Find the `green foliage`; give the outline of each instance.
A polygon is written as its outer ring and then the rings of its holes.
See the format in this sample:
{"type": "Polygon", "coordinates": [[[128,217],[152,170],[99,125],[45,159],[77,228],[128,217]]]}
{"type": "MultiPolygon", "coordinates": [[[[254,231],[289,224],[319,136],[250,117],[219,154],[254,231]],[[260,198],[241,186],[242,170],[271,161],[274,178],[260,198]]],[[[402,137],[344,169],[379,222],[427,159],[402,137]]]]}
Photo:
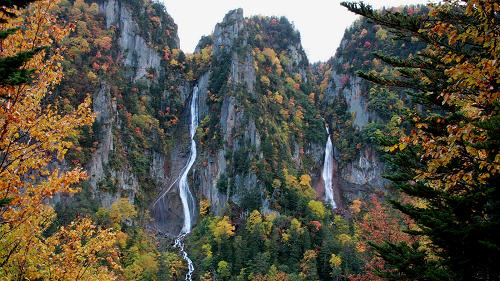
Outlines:
{"type": "Polygon", "coordinates": [[[230,54],[226,54],[213,61],[212,68],[210,73],[208,97],[206,100],[206,104],[210,109],[210,113],[207,122],[201,124],[202,128],[205,133],[201,141],[204,145],[205,150],[211,151],[213,153],[222,146],[222,135],[219,121],[220,117],[220,113],[224,97],[228,90],[228,86],[227,82],[231,65],[230,54]]]}
{"type": "Polygon", "coordinates": [[[73,196],[63,195],[60,201],[56,203],[54,209],[56,214],[56,218],[45,232],[43,236],[48,237],[57,231],[61,227],[68,226],[73,221],[79,217],[91,216],[99,223],[99,217],[93,215],[99,210],[99,200],[93,199],[91,187],[87,180],[83,180],[78,183],[78,185],[81,189],[81,191],[73,196]]]}
{"type": "MultiPolygon", "coordinates": [[[[338,266],[339,272],[359,273],[363,262],[364,254],[357,246],[357,237],[352,223],[331,215],[330,210],[326,210],[322,205],[322,216],[313,215],[314,211],[308,210],[311,216],[295,217],[284,215],[262,215],[256,209],[243,220],[236,212],[232,218],[224,217],[206,217],[194,228],[190,237],[190,255],[194,262],[200,264],[199,270],[195,273],[199,277],[210,273],[223,280],[234,277],[238,280],[250,280],[254,278],[267,276],[267,278],[279,276],[292,280],[300,276],[300,280],[332,280],[330,261],[333,253],[343,261],[338,266]],[[226,233],[227,223],[236,226],[233,234],[220,239],[220,233],[226,233]]],[[[224,213],[229,212],[227,208],[224,213]]]]}
{"type": "Polygon", "coordinates": [[[219,192],[225,194],[227,192],[228,186],[228,179],[226,175],[224,173],[223,176],[222,174],[216,184],[216,188],[217,188],[219,192]]]}

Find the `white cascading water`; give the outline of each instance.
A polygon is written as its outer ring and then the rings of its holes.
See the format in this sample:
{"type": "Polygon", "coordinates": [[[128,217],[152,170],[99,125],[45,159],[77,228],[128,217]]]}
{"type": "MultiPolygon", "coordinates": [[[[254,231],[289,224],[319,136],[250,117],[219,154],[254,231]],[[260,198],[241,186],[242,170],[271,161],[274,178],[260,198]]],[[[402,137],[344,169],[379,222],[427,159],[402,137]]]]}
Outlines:
{"type": "Polygon", "coordinates": [[[325,151],[324,168],[323,166],[322,176],[325,186],[325,202],[330,202],[333,208],[336,208],[336,204],[334,200],[333,188],[332,183],[333,158],[333,147],[329,132],[328,127],[326,128],[328,135],[325,151]]]}
{"type": "Polygon", "coordinates": [[[195,86],[192,97],[190,111],[191,116],[190,133],[191,146],[190,147],[190,154],[188,162],[182,171],[179,181],[179,192],[183,208],[184,220],[184,224],[182,229],[175,241],[175,247],[178,247],[183,257],[188,263],[188,271],[184,280],[192,281],[192,274],[195,269],[191,260],[184,249],[184,236],[191,231],[192,225],[192,219],[194,215],[194,199],[190,190],[187,177],[189,172],[195,161],[197,154],[196,144],[194,138],[196,133],[196,129],[198,125],[198,87],[195,86]]]}

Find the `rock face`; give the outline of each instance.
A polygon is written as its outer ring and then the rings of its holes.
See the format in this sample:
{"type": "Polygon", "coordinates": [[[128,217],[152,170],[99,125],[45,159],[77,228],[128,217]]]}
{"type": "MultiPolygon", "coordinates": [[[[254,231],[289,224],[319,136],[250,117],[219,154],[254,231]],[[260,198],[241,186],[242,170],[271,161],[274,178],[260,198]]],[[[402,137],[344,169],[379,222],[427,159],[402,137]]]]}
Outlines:
{"type": "Polygon", "coordinates": [[[230,77],[233,83],[245,85],[249,92],[253,94],[255,90],[256,76],[254,63],[253,56],[251,52],[247,52],[244,61],[240,62],[236,53],[233,53],[231,59],[231,68],[230,77]]]}
{"type": "MultiPolygon", "coordinates": [[[[339,74],[333,69],[330,75],[332,83],[327,89],[326,102],[333,100],[338,95],[343,95],[345,98],[348,105],[348,111],[355,113],[354,125],[359,129],[361,129],[369,123],[380,119],[376,112],[367,109],[367,105],[368,101],[366,99],[361,93],[361,78],[349,75],[339,74]]],[[[335,63],[339,63],[342,61],[338,59],[333,61],[335,63]]]]}
{"type": "MultiPolygon", "coordinates": [[[[349,204],[355,199],[366,198],[370,194],[378,190],[384,190],[388,180],[384,180],[381,176],[385,168],[385,164],[378,159],[374,148],[368,145],[360,151],[355,160],[344,165],[340,170],[338,164],[338,160],[335,160],[333,187],[342,205],[349,204]]],[[[356,76],[339,74],[333,69],[330,75],[330,85],[328,86],[325,99],[328,102],[339,96],[344,97],[347,104],[347,110],[355,115],[353,124],[357,130],[362,130],[367,124],[381,119],[376,112],[367,109],[367,100],[361,93],[361,79],[356,76]]],[[[340,160],[340,152],[338,148],[335,148],[334,158],[340,160]]],[[[333,59],[333,64],[342,64],[342,57],[333,59]]]]}
{"type": "MultiPolygon", "coordinates": [[[[213,52],[214,54],[218,54],[221,49],[230,49],[234,44],[239,36],[243,35],[242,32],[244,25],[243,13],[243,9],[240,8],[235,10],[230,11],[224,18],[223,22],[216,25],[213,36],[214,37],[213,52]]],[[[246,41],[242,45],[246,45],[246,41]]]]}
{"type": "MultiPolygon", "coordinates": [[[[116,99],[111,97],[111,86],[104,81],[95,91],[93,97],[93,111],[98,113],[96,120],[99,130],[98,146],[92,155],[90,162],[87,166],[90,184],[95,195],[103,207],[109,209],[113,203],[124,197],[128,197],[132,204],[142,192],[138,178],[133,168],[127,165],[114,168],[110,163],[117,145],[123,146],[126,135],[126,124],[122,124],[123,120],[119,115],[116,99]],[[103,191],[102,186],[112,181],[116,186],[116,191],[103,191]]],[[[144,80],[148,87],[152,82],[144,76],[154,70],[157,76],[164,71],[160,65],[161,57],[145,39],[139,35],[139,28],[128,8],[123,5],[120,0],[111,0],[98,3],[100,12],[104,12],[107,28],[114,27],[117,31],[117,40],[123,60],[119,63],[130,70],[127,74],[133,81],[144,80]]],[[[185,127],[182,123],[178,126],[176,138],[180,141],[175,143],[174,152],[171,156],[150,148],[146,152],[150,158],[148,177],[156,183],[157,191],[166,191],[182,168],[182,163],[188,160],[183,153],[183,142],[185,127]]],[[[165,214],[169,221],[168,229],[162,224],[162,230],[172,233],[178,232],[179,224],[182,228],[182,205],[177,191],[173,187],[168,196],[168,203],[164,207],[170,211],[165,214]]],[[[179,93],[181,101],[185,102],[191,94],[191,87],[186,83],[179,85],[179,93]]],[[[125,153],[134,153],[130,148],[124,147],[125,153]]],[[[169,97],[169,93],[165,91],[163,95],[164,100],[169,97]]],[[[175,35],[177,43],[177,48],[179,47],[177,35],[175,35]]],[[[152,98],[145,91],[145,97],[152,98]]],[[[189,118],[182,118],[183,121],[189,118]]]]}
{"type": "Polygon", "coordinates": [[[365,147],[367,148],[362,149],[360,153],[358,161],[348,163],[341,171],[342,178],[351,183],[359,185],[363,185],[368,184],[374,186],[380,186],[385,182],[380,176],[384,169],[384,164],[379,161],[376,156],[374,149],[370,147],[365,147]]]}
{"type": "MultiPolygon", "coordinates": [[[[123,57],[124,58],[122,63],[124,66],[137,68],[133,74],[134,80],[143,78],[149,68],[155,69],[158,75],[160,67],[161,57],[153,50],[148,42],[142,37],[138,35],[139,28],[133,19],[130,11],[117,0],[110,0],[101,3],[99,6],[100,11],[104,12],[106,16],[106,22],[108,29],[112,26],[116,27],[120,32],[118,42],[121,48],[123,57]]],[[[179,44],[177,44],[177,48],[179,48],[179,44]]],[[[177,42],[179,42],[177,37],[177,42]]]]}
{"type": "MultiPolygon", "coordinates": [[[[234,97],[228,97],[223,102],[220,117],[221,132],[224,136],[224,139],[227,143],[227,149],[221,149],[213,156],[206,156],[200,155],[198,163],[198,170],[195,175],[196,179],[195,181],[199,181],[199,189],[202,195],[210,201],[212,212],[217,215],[225,206],[230,196],[231,190],[227,190],[226,194],[220,193],[216,186],[218,181],[226,172],[227,162],[225,158],[226,153],[240,149],[242,145],[239,141],[233,138],[235,127],[241,128],[243,121],[244,110],[237,107],[234,97]]],[[[216,25],[213,36],[213,52],[214,56],[219,56],[231,50],[238,39],[246,36],[243,29],[244,25],[243,11],[241,8],[229,12],[224,18],[223,22],[216,25]]],[[[230,79],[235,83],[245,84],[250,92],[253,92],[256,79],[253,56],[251,53],[247,53],[243,61],[239,61],[237,53],[232,52],[231,59],[230,79]]],[[[210,76],[210,72],[206,72],[198,81],[199,93],[199,119],[202,120],[209,113],[209,109],[204,101],[208,98],[208,81],[210,76]]],[[[255,186],[256,182],[256,175],[248,175],[243,178],[238,178],[237,182],[242,185],[245,183],[249,186],[255,186]]],[[[249,141],[254,144],[259,136],[255,131],[255,124],[253,124],[253,133],[246,133],[251,130],[245,130],[244,140],[249,141]]],[[[238,201],[237,195],[231,199],[238,201]]],[[[252,123],[248,126],[252,129],[252,123]]],[[[260,140],[257,141],[260,145],[260,140]]]]}
{"type": "MultiPolygon", "coordinates": [[[[255,46],[250,45],[249,29],[244,25],[250,21],[244,18],[242,9],[237,9],[229,12],[221,23],[215,27],[213,37],[213,54],[215,58],[223,57],[231,62],[227,77],[229,92],[224,96],[217,119],[223,144],[221,148],[216,151],[201,153],[198,157],[197,163],[193,172],[193,182],[198,185],[199,194],[211,202],[211,212],[217,216],[229,201],[239,205],[244,202],[249,194],[260,201],[257,205],[261,206],[263,212],[273,212],[270,207],[270,197],[265,195],[266,189],[259,177],[256,168],[251,166],[241,170],[234,171],[234,155],[239,155],[240,159],[247,163],[265,162],[262,144],[262,133],[258,127],[255,120],[248,116],[252,114],[242,101],[251,98],[256,99],[263,94],[261,88],[257,94],[258,82],[256,55],[252,50],[255,46]],[[227,186],[224,192],[217,188],[218,184],[227,186]]],[[[293,152],[290,159],[293,164],[293,168],[299,170],[302,166],[302,155],[310,155],[312,162],[317,163],[317,168],[310,173],[313,186],[317,185],[320,179],[320,165],[324,152],[324,145],[312,144],[303,150],[296,141],[290,141],[293,152]]],[[[304,64],[305,57],[300,43],[292,42],[284,48],[283,53],[290,61],[285,67],[287,71],[299,74],[301,81],[307,81],[307,75],[306,70],[296,66],[304,64]]],[[[198,81],[200,98],[199,115],[200,121],[212,112],[203,101],[209,99],[208,84],[211,73],[207,71],[198,81]]],[[[261,51],[267,47],[261,46],[261,51]]]]}
{"type": "Polygon", "coordinates": [[[139,191],[139,185],[136,176],[125,169],[117,171],[109,168],[109,159],[113,149],[114,136],[112,131],[114,127],[120,127],[120,121],[117,114],[117,106],[115,101],[111,99],[109,85],[104,82],[94,95],[93,106],[93,111],[98,113],[95,121],[101,123],[100,134],[103,136],[98,147],[94,152],[88,170],[90,184],[93,189],[95,194],[99,194],[99,198],[103,207],[110,210],[112,203],[119,201],[124,196],[124,192],[128,195],[130,202],[134,202],[134,194],[139,191]],[[112,178],[118,180],[118,187],[117,192],[113,194],[106,192],[98,193],[99,186],[106,177],[112,178]]]}
{"type": "MultiPolygon", "coordinates": [[[[262,118],[249,118],[248,99],[255,99],[262,94],[262,68],[259,73],[254,48],[250,43],[249,30],[245,26],[242,8],[229,12],[221,23],[215,27],[213,37],[213,58],[225,58],[230,65],[227,77],[228,92],[221,99],[220,111],[214,115],[214,109],[205,102],[212,97],[210,81],[214,68],[201,75],[195,83],[198,88],[198,120],[203,120],[208,116],[216,116],[223,144],[214,151],[202,151],[199,139],[197,160],[189,175],[190,183],[194,194],[211,201],[211,212],[218,216],[230,201],[237,204],[249,199],[246,195],[254,193],[262,212],[272,212],[273,192],[268,190],[260,178],[256,165],[271,160],[265,159],[266,135],[262,131],[262,118]],[[253,165],[235,172],[232,161],[237,153],[242,160],[253,165]],[[226,189],[220,189],[217,185],[225,185],[226,189]]],[[[139,177],[130,166],[113,168],[110,163],[117,145],[122,143],[123,136],[115,135],[126,126],[118,114],[119,108],[108,83],[102,83],[94,93],[93,110],[98,113],[97,120],[100,126],[100,136],[99,145],[93,153],[88,169],[90,184],[104,207],[108,208],[122,197],[128,197],[133,202],[141,191],[139,177]],[[119,186],[116,193],[100,191],[100,186],[113,178],[119,186]]],[[[175,93],[184,104],[184,108],[172,133],[174,141],[170,151],[166,154],[152,149],[147,151],[150,161],[148,168],[149,177],[155,181],[159,200],[155,200],[150,209],[152,217],[156,220],[150,226],[167,233],[178,234],[183,225],[183,210],[176,181],[189,157],[189,99],[195,85],[181,79],[175,93]]],[[[131,12],[117,0],[109,0],[99,4],[99,9],[105,13],[107,27],[115,26],[118,34],[117,38],[123,59],[121,63],[130,71],[127,75],[134,81],[144,80],[148,86],[154,83],[144,76],[154,70],[158,76],[165,72],[160,65],[161,57],[139,33],[138,26],[134,21],[131,12]]],[[[375,151],[368,147],[360,152],[359,159],[340,168],[334,160],[333,170],[333,187],[337,206],[343,206],[347,202],[363,196],[365,192],[383,186],[385,181],[379,176],[384,167],[376,158],[375,151]]],[[[305,145],[294,138],[286,140],[291,160],[280,169],[290,169],[311,175],[311,185],[316,189],[319,199],[324,199],[324,184],[321,178],[322,163],[324,158],[324,143],[309,143],[305,145]],[[310,163],[307,171],[302,170],[306,161],[310,163]]],[[[356,112],[355,124],[360,130],[370,121],[379,119],[375,113],[366,110],[366,101],[361,94],[358,78],[337,74],[332,70],[332,86],[327,93],[327,99],[339,94],[344,96],[349,104],[349,111],[356,112]],[[351,81],[348,88],[340,84],[347,79],[351,81]]],[[[308,82],[308,71],[304,66],[307,59],[300,43],[292,41],[281,50],[287,57],[278,59],[289,63],[283,64],[293,91],[299,90],[300,83],[308,82]]],[[[171,87],[160,94],[165,101],[174,94],[171,87]]],[[[279,96],[279,92],[266,90],[270,99],[279,96]]],[[[274,64],[270,59],[268,75],[274,64]]],[[[288,111],[284,111],[271,113],[285,115],[288,111]]],[[[291,98],[291,105],[298,101],[291,98]]],[[[338,151],[334,158],[339,159],[338,151]]],[[[313,118],[321,119],[319,114],[313,118]]],[[[152,98],[146,94],[144,98],[152,98]]]]}
{"type": "Polygon", "coordinates": [[[375,150],[371,147],[366,147],[360,151],[359,159],[353,162],[348,163],[345,167],[338,171],[342,181],[340,187],[341,194],[347,202],[351,202],[356,199],[365,198],[370,194],[378,190],[386,190],[385,185],[389,182],[380,175],[383,174],[385,167],[384,163],[377,159],[375,150]]]}

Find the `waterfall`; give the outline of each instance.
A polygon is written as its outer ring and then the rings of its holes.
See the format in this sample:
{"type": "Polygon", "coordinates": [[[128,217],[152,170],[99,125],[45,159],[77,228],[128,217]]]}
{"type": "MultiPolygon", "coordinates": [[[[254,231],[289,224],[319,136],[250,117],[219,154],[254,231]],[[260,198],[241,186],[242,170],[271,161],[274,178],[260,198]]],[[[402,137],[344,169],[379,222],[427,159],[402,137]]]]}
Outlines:
{"type": "Polygon", "coordinates": [[[197,151],[196,144],[194,138],[196,133],[196,129],[198,125],[198,108],[197,104],[198,92],[198,88],[199,87],[195,86],[192,97],[190,111],[191,115],[190,134],[190,139],[191,143],[190,148],[190,154],[188,162],[182,172],[179,182],[179,192],[183,208],[184,218],[184,224],[182,229],[180,235],[188,233],[191,231],[192,223],[192,219],[194,215],[194,199],[191,193],[189,186],[187,177],[189,172],[195,161],[197,155],[197,151]]]}
{"type": "Polygon", "coordinates": [[[178,247],[183,257],[188,263],[188,271],[184,280],[191,281],[192,279],[192,275],[194,268],[192,261],[188,256],[184,248],[184,236],[191,231],[192,225],[192,218],[194,217],[195,203],[189,187],[187,176],[195,161],[197,154],[196,144],[194,138],[196,133],[196,129],[198,125],[198,87],[195,85],[193,92],[190,109],[191,120],[190,127],[190,139],[191,143],[190,148],[190,154],[188,162],[182,171],[179,181],[179,192],[183,208],[184,220],[183,228],[178,236],[175,240],[175,247],[178,247]]]}
{"type": "Polygon", "coordinates": [[[329,132],[328,127],[326,128],[328,135],[325,151],[324,168],[323,166],[322,176],[325,186],[325,202],[329,202],[336,209],[336,204],[334,200],[332,182],[333,159],[333,147],[329,132]]]}

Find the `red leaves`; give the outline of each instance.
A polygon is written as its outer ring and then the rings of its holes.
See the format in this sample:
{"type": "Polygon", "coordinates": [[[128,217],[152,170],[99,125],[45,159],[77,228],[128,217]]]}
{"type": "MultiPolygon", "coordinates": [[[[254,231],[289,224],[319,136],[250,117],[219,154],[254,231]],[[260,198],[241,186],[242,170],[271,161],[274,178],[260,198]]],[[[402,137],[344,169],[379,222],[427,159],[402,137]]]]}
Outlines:
{"type": "Polygon", "coordinates": [[[318,231],[321,226],[321,223],[317,221],[312,221],[311,223],[316,226],[316,231],[318,231]]]}
{"type": "Polygon", "coordinates": [[[415,242],[415,238],[408,234],[402,232],[403,229],[410,229],[414,226],[414,222],[402,214],[392,209],[388,209],[383,203],[379,201],[375,195],[371,195],[371,202],[366,203],[368,212],[360,223],[360,227],[362,232],[361,236],[367,240],[382,244],[386,240],[396,243],[404,241],[411,243],[415,242]]]}

